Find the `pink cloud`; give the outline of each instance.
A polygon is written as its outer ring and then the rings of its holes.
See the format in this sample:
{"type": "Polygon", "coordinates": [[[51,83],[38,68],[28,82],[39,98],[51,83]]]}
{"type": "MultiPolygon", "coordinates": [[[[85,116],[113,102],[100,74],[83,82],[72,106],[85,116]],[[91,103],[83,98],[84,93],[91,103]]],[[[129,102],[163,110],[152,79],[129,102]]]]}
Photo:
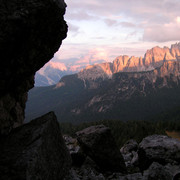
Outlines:
{"type": "Polygon", "coordinates": [[[144,31],[143,40],[146,41],[151,41],[162,42],[173,41],[180,40],[180,22],[172,22],[172,23],[161,25],[155,25],[147,26],[144,31]]]}
{"type": "Polygon", "coordinates": [[[80,60],[76,62],[78,63],[85,63],[89,62],[89,64],[92,64],[92,62],[97,62],[95,61],[102,60],[107,61],[108,59],[108,54],[106,50],[107,49],[101,48],[96,48],[91,50],[87,53],[89,54],[87,54],[81,58],[80,59],[80,60]]]}

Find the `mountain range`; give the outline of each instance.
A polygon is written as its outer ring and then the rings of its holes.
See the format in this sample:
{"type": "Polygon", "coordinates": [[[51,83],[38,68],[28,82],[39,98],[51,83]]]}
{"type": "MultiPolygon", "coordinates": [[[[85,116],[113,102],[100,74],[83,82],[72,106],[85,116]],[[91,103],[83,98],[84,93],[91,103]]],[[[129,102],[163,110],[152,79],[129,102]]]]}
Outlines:
{"type": "Polygon", "coordinates": [[[167,47],[162,48],[158,47],[155,47],[147,51],[143,57],[137,57],[119,56],[111,63],[102,63],[88,66],[76,74],[65,76],[55,85],[47,87],[35,87],[30,91],[26,109],[26,121],[41,115],[51,110],[55,111],[59,121],[64,122],[72,122],[76,123],[88,121],[92,121],[104,119],[136,120],[149,118],[159,113],[165,112],[167,110],[180,106],[180,99],[179,95],[180,89],[180,43],[176,43],[169,48],[167,47]]]}
{"type": "MultiPolygon", "coordinates": [[[[63,76],[77,73],[78,72],[84,68],[89,65],[105,62],[106,61],[102,58],[94,59],[94,58],[93,54],[88,54],[80,58],[64,59],[57,61],[50,61],[43,67],[38,71],[36,72],[35,79],[35,85],[36,87],[43,86],[48,86],[53,85],[59,82],[59,81],[63,76]]],[[[94,53],[96,53],[95,51],[94,53]]]]}

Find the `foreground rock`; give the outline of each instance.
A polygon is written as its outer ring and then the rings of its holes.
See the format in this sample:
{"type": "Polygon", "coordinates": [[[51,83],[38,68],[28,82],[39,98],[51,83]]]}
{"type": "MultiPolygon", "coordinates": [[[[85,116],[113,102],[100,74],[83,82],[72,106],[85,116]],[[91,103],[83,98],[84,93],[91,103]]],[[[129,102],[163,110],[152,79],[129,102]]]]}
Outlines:
{"type": "Polygon", "coordinates": [[[149,136],[143,139],[143,140],[139,145],[138,156],[139,154],[139,163],[141,170],[146,170],[153,162],[157,162],[162,165],[170,164],[173,165],[180,165],[180,141],[176,139],[171,138],[167,136],[159,135],[152,135],[154,136],[149,136]]]}
{"type": "Polygon", "coordinates": [[[132,152],[133,151],[137,151],[138,147],[138,143],[134,140],[132,139],[128,141],[127,141],[121,149],[120,148],[121,153],[126,154],[128,154],[132,152]]]}
{"type": "Polygon", "coordinates": [[[41,117],[36,119],[29,123],[15,129],[4,139],[0,141],[1,146],[0,151],[0,179],[3,180],[26,180],[24,179],[33,180],[59,180],[63,179],[69,169],[71,161],[69,153],[66,147],[60,131],[59,125],[53,112],[51,112],[41,117]]]}
{"type": "Polygon", "coordinates": [[[134,140],[130,139],[132,140],[127,141],[124,145],[120,150],[121,154],[122,152],[123,158],[124,158],[128,173],[135,173],[140,172],[138,165],[139,167],[138,156],[138,152],[137,154],[138,147],[138,143],[134,140]]]}
{"type": "Polygon", "coordinates": [[[109,128],[108,128],[103,125],[100,125],[96,126],[92,126],[76,133],[77,137],[77,139],[81,147],[85,154],[89,156],[99,167],[102,171],[106,171],[119,172],[126,173],[126,169],[125,165],[124,160],[117,146],[109,128]]]}
{"type": "Polygon", "coordinates": [[[63,0],[0,0],[0,73],[1,71],[0,80],[0,134],[8,134],[11,129],[22,124],[24,119],[24,112],[27,95],[28,90],[34,86],[34,73],[53,57],[54,53],[58,50],[62,41],[66,36],[67,30],[67,26],[63,16],[65,12],[66,5],[63,0]]]}
{"type": "MultiPolygon", "coordinates": [[[[100,165],[97,162],[95,157],[96,153],[96,149],[100,155],[100,147],[97,146],[102,146],[101,152],[104,152],[103,148],[107,149],[101,144],[106,142],[106,146],[110,142],[105,140],[107,139],[105,137],[104,141],[100,141],[100,139],[105,136],[98,135],[107,130],[108,129],[102,125],[98,126],[94,126],[83,130],[77,133],[80,140],[79,140],[81,147],[84,147],[84,151],[86,158],[83,162],[81,158],[80,159],[81,165],[78,166],[74,164],[65,179],[66,180],[179,180],[180,176],[180,163],[179,158],[180,146],[179,148],[180,141],[167,137],[169,136],[157,135],[149,136],[143,139],[139,145],[136,141],[132,140],[127,141],[121,149],[121,152],[125,161],[127,171],[126,175],[120,172],[115,172],[107,170],[103,171],[99,169],[100,165]],[[148,161],[149,166],[146,165],[148,161]],[[147,157],[149,158],[147,162],[147,157]],[[88,157],[91,156],[92,158],[88,157]]],[[[78,152],[75,150],[80,148],[76,142],[76,138],[65,137],[67,146],[70,152],[78,152]]],[[[106,166],[109,165],[107,159],[109,156],[101,156],[102,160],[106,166]]],[[[114,154],[114,150],[111,148],[111,154],[114,154]]],[[[78,155],[76,159],[78,162],[78,155]]]]}
{"type": "Polygon", "coordinates": [[[72,161],[72,166],[75,166],[80,167],[83,163],[85,160],[86,156],[82,151],[79,145],[78,144],[77,139],[75,138],[73,138],[67,135],[64,135],[63,137],[65,141],[65,143],[70,153],[72,161]]]}
{"type": "Polygon", "coordinates": [[[156,162],[153,162],[151,166],[150,165],[149,169],[144,172],[144,179],[142,180],[171,180],[173,178],[173,174],[165,167],[156,162]]]}
{"type": "Polygon", "coordinates": [[[88,157],[87,157],[82,166],[78,168],[76,167],[72,167],[68,174],[64,180],[104,180],[106,179],[104,175],[101,172],[97,171],[97,169],[96,165],[94,161],[88,157]]]}

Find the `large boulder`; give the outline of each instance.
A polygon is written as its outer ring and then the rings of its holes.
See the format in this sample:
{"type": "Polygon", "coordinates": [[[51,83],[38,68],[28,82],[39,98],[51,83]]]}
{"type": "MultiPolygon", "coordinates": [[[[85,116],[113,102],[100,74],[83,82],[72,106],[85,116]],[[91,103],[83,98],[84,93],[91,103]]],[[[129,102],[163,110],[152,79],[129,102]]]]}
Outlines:
{"type": "Polygon", "coordinates": [[[171,172],[165,167],[156,162],[154,162],[149,168],[149,169],[144,172],[143,180],[172,180],[173,176],[171,172]]]}
{"type": "Polygon", "coordinates": [[[13,127],[16,127],[22,124],[24,119],[24,112],[27,95],[28,90],[34,86],[34,73],[38,70],[47,62],[52,58],[54,54],[59,48],[63,39],[66,37],[67,30],[67,26],[63,16],[65,12],[66,5],[63,0],[0,0],[0,134],[8,134],[13,127]]]}
{"type": "Polygon", "coordinates": [[[153,162],[157,162],[162,165],[170,164],[175,165],[179,165],[180,163],[180,141],[176,139],[168,137],[169,136],[159,135],[152,135],[152,136],[145,137],[139,145],[138,156],[139,154],[139,161],[140,169],[142,170],[146,170],[153,162]]]}
{"type": "Polygon", "coordinates": [[[77,139],[81,147],[85,154],[89,156],[100,168],[103,171],[119,172],[126,173],[126,169],[124,160],[116,143],[111,133],[110,129],[106,127],[103,125],[99,125],[97,126],[92,126],[76,133],[77,137],[77,139]]]}
{"type": "Polygon", "coordinates": [[[65,145],[64,140],[62,137],[59,125],[53,112],[51,112],[43,116],[34,120],[29,123],[22,126],[14,129],[8,136],[0,140],[1,147],[0,150],[0,180],[24,180],[26,179],[31,180],[62,180],[65,176],[69,169],[71,162],[70,155],[65,145]]]}

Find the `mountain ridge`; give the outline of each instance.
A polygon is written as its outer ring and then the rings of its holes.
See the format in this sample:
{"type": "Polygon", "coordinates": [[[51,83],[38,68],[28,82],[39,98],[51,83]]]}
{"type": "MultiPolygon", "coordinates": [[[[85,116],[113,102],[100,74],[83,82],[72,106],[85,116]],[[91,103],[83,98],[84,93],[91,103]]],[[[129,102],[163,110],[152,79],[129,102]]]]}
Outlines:
{"type": "MultiPolygon", "coordinates": [[[[164,56],[159,56],[159,58],[154,58],[154,68],[148,69],[148,71],[135,71],[137,72],[129,71],[121,71],[114,73],[108,69],[112,64],[104,63],[102,69],[102,64],[88,67],[76,74],[63,77],[56,85],[46,88],[36,89],[36,94],[39,90],[39,95],[36,96],[33,89],[29,95],[29,101],[27,104],[27,112],[37,113],[39,116],[37,109],[41,109],[41,113],[51,110],[55,111],[59,121],[71,121],[75,122],[90,121],[109,118],[110,119],[120,119],[127,120],[132,118],[135,119],[144,119],[172,108],[180,105],[178,95],[180,91],[180,60],[178,55],[180,49],[178,43],[177,45],[179,49],[176,49],[176,59],[166,60],[161,61],[161,58],[166,56],[164,52],[164,56]],[[36,99],[41,99],[41,103],[36,99]]],[[[34,115],[27,114],[28,118],[34,118],[34,115]]]]}
{"type": "Polygon", "coordinates": [[[35,81],[35,85],[36,87],[41,86],[47,86],[56,84],[63,76],[69,75],[77,73],[88,65],[100,63],[104,62],[106,61],[102,59],[92,60],[93,57],[82,57],[82,60],[81,58],[79,59],[72,59],[57,61],[51,61],[49,62],[43,67],[38,71],[36,72],[35,81]]]}
{"type": "MultiPolygon", "coordinates": [[[[130,56],[132,57],[126,56],[128,55],[119,56],[112,62],[93,65],[88,66],[84,69],[79,72],[78,74],[80,78],[83,77],[87,77],[92,78],[88,76],[88,75],[90,70],[91,71],[96,72],[96,76],[100,77],[100,76],[104,77],[103,76],[103,72],[98,72],[102,74],[100,75],[97,74],[98,71],[103,70],[106,75],[104,75],[105,76],[111,78],[113,73],[124,72],[138,72],[149,71],[153,70],[158,67],[162,66],[164,61],[175,61],[180,60],[180,43],[176,43],[169,48],[167,47],[161,48],[157,46],[149,50],[145,53],[144,58],[140,57],[130,56]]],[[[92,77],[93,79],[96,77],[92,77]]]]}
{"type": "MultiPolygon", "coordinates": [[[[139,57],[123,55],[116,57],[114,61],[112,62],[107,62],[99,57],[99,59],[94,59],[94,55],[87,55],[79,59],[61,60],[60,62],[56,61],[51,61],[48,63],[36,73],[35,80],[35,86],[46,86],[55,84],[64,76],[77,73],[79,72],[79,77],[81,77],[85,75],[85,71],[89,70],[93,71],[93,67],[94,69],[95,67],[94,72],[96,72],[96,77],[97,75],[98,70],[102,69],[105,73],[104,78],[111,78],[112,74],[120,72],[130,72],[145,71],[149,71],[154,69],[157,67],[162,65],[163,61],[172,60],[176,60],[180,55],[179,46],[180,48],[180,43],[177,43],[173,45],[172,44],[171,48],[165,47],[161,48],[157,46],[149,50],[145,53],[144,57],[139,57]]],[[[100,72],[102,74],[98,76],[103,76],[103,72],[100,72]]],[[[94,52],[95,54],[98,52],[94,52]]]]}

